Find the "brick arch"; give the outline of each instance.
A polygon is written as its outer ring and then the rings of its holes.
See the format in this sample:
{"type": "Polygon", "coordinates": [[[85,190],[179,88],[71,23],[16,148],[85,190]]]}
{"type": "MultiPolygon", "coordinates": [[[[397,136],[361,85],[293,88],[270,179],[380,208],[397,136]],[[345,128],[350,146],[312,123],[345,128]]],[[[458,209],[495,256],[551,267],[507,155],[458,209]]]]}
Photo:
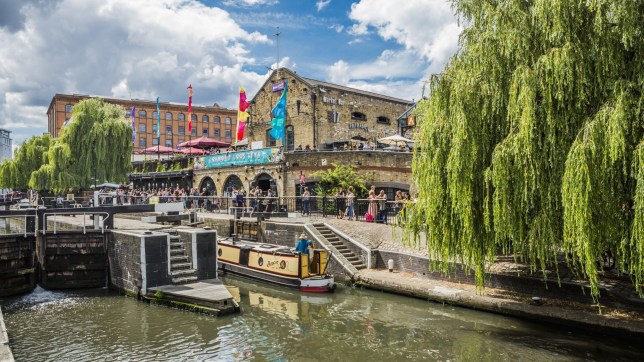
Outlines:
{"type": "Polygon", "coordinates": [[[198,187],[199,192],[202,192],[204,188],[208,188],[211,192],[211,195],[217,195],[217,186],[213,179],[210,176],[206,176],[202,178],[201,179],[199,183],[199,189],[198,187]]]}

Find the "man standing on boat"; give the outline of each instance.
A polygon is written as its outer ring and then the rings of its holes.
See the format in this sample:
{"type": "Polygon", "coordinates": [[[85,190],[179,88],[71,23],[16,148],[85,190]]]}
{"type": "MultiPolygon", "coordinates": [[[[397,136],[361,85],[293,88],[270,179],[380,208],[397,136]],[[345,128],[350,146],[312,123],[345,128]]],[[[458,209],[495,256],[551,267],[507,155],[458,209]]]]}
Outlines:
{"type": "Polygon", "coordinates": [[[302,254],[309,254],[309,248],[312,248],[312,244],[311,241],[307,239],[307,235],[305,233],[301,233],[296,247],[296,251],[302,254]]]}

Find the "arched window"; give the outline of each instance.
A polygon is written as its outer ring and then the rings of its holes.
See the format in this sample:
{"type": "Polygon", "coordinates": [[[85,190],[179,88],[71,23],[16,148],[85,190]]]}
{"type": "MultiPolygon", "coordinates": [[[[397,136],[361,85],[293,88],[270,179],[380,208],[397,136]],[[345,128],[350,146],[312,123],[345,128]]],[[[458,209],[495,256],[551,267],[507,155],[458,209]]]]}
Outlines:
{"type": "Polygon", "coordinates": [[[230,117],[226,117],[225,122],[225,124],[232,124],[232,121],[230,117]]]}
{"type": "Polygon", "coordinates": [[[147,112],[144,110],[140,110],[139,113],[139,118],[141,119],[145,119],[147,116],[147,112]]]}
{"type": "Polygon", "coordinates": [[[366,121],[367,119],[366,115],[360,112],[354,112],[351,114],[351,118],[354,120],[366,121]]]}
{"type": "Polygon", "coordinates": [[[266,143],[268,147],[272,147],[276,146],[276,139],[272,137],[269,132],[271,130],[267,130],[266,133],[266,143]]]}
{"type": "Polygon", "coordinates": [[[219,116],[216,116],[213,118],[213,122],[216,124],[220,124],[220,118],[219,116]]]}
{"type": "Polygon", "coordinates": [[[179,113],[178,116],[178,120],[180,121],[184,121],[185,119],[185,115],[183,113],[179,113]]]}
{"type": "Polygon", "coordinates": [[[172,113],[170,112],[166,112],[165,115],[165,120],[172,120],[173,118],[172,113]]]}
{"type": "Polygon", "coordinates": [[[390,124],[390,119],[384,116],[380,116],[376,118],[376,122],[382,124],[390,124]]]}
{"type": "Polygon", "coordinates": [[[294,126],[290,125],[285,128],[285,141],[286,151],[290,151],[294,150],[294,126]]]}
{"type": "Polygon", "coordinates": [[[191,116],[191,120],[196,122],[198,119],[198,118],[196,114],[192,114],[191,116]]]}
{"type": "Polygon", "coordinates": [[[202,118],[202,122],[205,123],[209,122],[209,116],[207,115],[203,115],[202,118]]]}
{"type": "Polygon", "coordinates": [[[65,107],[65,112],[67,113],[71,113],[73,110],[73,105],[71,104],[66,104],[65,107]]]}

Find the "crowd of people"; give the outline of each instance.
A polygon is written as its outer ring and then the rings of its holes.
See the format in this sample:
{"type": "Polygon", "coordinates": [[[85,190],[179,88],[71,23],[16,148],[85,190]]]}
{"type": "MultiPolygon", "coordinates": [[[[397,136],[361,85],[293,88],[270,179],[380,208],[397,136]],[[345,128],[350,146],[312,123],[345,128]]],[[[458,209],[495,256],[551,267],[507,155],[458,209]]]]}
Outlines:
{"type": "MultiPolygon", "coordinates": [[[[413,201],[408,193],[398,190],[395,194],[394,201],[390,203],[384,190],[381,189],[377,194],[375,186],[371,186],[367,199],[367,205],[364,216],[364,220],[368,222],[373,222],[384,223],[390,210],[396,215],[404,211],[406,203],[413,201]]],[[[337,211],[336,219],[344,219],[345,216],[350,220],[358,220],[357,213],[355,189],[351,186],[348,186],[346,193],[340,185],[335,195],[335,207],[337,211]]],[[[309,206],[303,207],[303,215],[310,215],[309,206]]],[[[304,205],[307,194],[303,194],[303,205],[304,205]]]]}

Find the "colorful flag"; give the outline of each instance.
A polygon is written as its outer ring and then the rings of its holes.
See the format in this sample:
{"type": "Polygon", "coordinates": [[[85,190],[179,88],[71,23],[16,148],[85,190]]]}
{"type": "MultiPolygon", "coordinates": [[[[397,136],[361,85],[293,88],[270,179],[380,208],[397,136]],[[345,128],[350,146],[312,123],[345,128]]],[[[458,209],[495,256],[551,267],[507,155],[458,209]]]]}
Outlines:
{"type": "Polygon", "coordinates": [[[160,112],[159,101],[159,97],[157,97],[156,102],[157,121],[157,138],[160,138],[160,131],[161,127],[160,120],[160,112]]]}
{"type": "Polygon", "coordinates": [[[243,140],[246,123],[249,117],[249,113],[246,111],[250,105],[246,100],[246,94],[244,88],[240,86],[239,106],[238,110],[237,123],[238,121],[237,128],[237,141],[243,140]]]}
{"type": "Polygon", "coordinates": [[[192,130],[192,119],[191,115],[192,111],[192,102],[193,90],[191,84],[186,88],[189,89],[188,112],[188,133],[191,134],[192,130]]]}
{"type": "Polygon", "coordinates": [[[135,106],[133,106],[131,110],[132,128],[133,133],[132,136],[132,142],[134,145],[136,137],[135,116],[136,114],[135,111],[135,106]]]}
{"type": "Polygon", "coordinates": [[[274,139],[278,140],[284,137],[285,120],[286,112],[286,100],[287,88],[287,84],[285,81],[284,89],[282,94],[279,100],[276,105],[272,110],[273,119],[268,124],[273,128],[268,132],[274,139]]]}

